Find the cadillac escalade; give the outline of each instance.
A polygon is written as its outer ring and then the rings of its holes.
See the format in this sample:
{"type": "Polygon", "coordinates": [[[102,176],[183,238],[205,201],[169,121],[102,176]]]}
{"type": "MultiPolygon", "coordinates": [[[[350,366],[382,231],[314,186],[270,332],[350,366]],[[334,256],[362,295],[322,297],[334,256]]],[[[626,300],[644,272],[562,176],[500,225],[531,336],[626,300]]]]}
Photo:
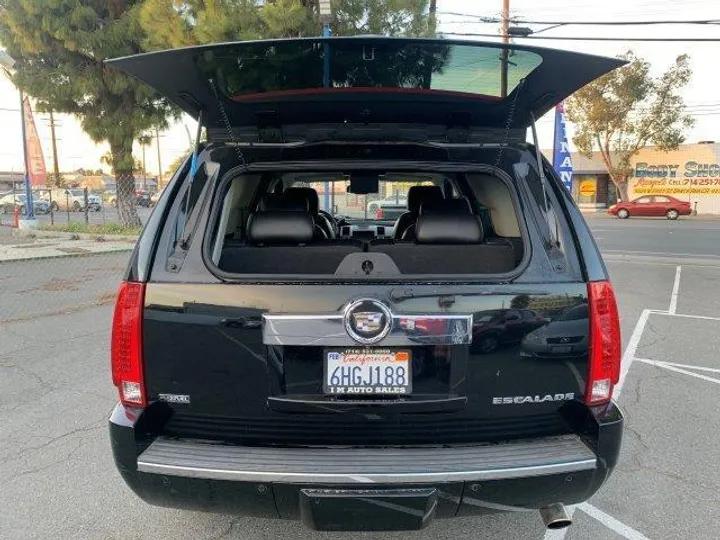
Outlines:
{"type": "Polygon", "coordinates": [[[138,55],[109,61],[108,65],[138,78],[200,123],[195,150],[170,181],[146,225],[119,288],[112,327],[111,366],[120,401],[108,421],[116,466],[127,485],[149,504],[301,521],[316,530],[419,530],[435,519],[500,511],[538,511],[549,528],[571,523],[564,506],[587,500],[603,485],[617,464],[624,418],[612,398],[620,373],[621,345],[616,300],[603,261],[580,212],[537,146],[534,121],[583,85],[622,64],[619,60],[533,47],[447,40],[357,37],[297,39],[220,44],[138,55]],[[394,218],[367,212],[367,202],[400,193],[407,208],[394,218]]]}

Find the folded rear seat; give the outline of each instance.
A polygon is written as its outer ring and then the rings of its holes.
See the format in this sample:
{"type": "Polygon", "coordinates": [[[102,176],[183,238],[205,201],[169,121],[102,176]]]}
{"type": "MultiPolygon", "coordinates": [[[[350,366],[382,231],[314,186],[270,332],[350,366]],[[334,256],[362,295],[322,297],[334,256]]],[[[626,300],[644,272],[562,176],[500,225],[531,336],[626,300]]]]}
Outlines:
{"type": "Polygon", "coordinates": [[[467,213],[434,213],[422,215],[418,218],[415,230],[416,241],[410,242],[371,242],[370,251],[385,253],[393,260],[403,274],[498,274],[510,272],[515,266],[513,246],[508,243],[498,244],[483,243],[483,230],[481,222],[477,216],[467,213]]]}
{"type": "Polygon", "coordinates": [[[314,240],[315,225],[309,212],[276,210],[264,210],[253,214],[248,221],[247,235],[249,242],[237,243],[227,242],[223,248],[218,267],[226,272],[241,274],[333,274],[344,258],[351,253],[363,252],[363,241],[333,240],[314,240]]]}

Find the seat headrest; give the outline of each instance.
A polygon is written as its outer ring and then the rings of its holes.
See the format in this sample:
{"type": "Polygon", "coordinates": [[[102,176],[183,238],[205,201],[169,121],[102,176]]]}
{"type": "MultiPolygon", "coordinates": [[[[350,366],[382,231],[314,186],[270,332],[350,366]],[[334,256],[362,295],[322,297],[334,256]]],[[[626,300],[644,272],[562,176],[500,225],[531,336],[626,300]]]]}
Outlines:
{"type": "Polygon", "coordinates": [[[317,192],[315,189],[308,187],[292,187],[284,190],[284,197],[291,202],[295,202],[300,205],[303,204],[307,204],[309,211],[313,214],[317,214],[319,210],[319,197],[317,192]]]}
{"type": "Polygon", "coordinates": [[[295,211],[269,210],[255,213],[250,218],[248,222],[248,238],[251,243],[260,244],[298,244],[310,242],[313,238],[314,232],[314,224],[309,213],[295,211]]]}
{"type": "Polygon", "coordinates": [[[476,216],[469,214],[438,214],[432,213],[419,216],[417,222],[415,232],[417,242],[421,244],[471,244],[483,242],[483,229],[480,219],[476,216]]]}
{"type": "Polygon", "coordinates": [[[428,186],[411,186],[408,192],[408,211],[415,213],[419,213],[422,203],[430,199],[443,199],[443,194],[441,189],[439,186],[432,185],[428,186]]]}
{"type": "Polygon", "coordinates": [[[262,211],[278,210],[287,211],[296,211],[307,212],[309,207],[307,199],[291,199],[281,194],[267,193],[260,202],[257,210],[262,211]]]}
{"type": "Polygon", "coordinates": [[[471,214],[472,212],[469,200],[465,197],[459,197],[461,198],[449,199],[430,199],[423,202],[420,209],[420,213],[421,215],[433,213],[434,214],[440,213],[445,214],[471,214]]]}

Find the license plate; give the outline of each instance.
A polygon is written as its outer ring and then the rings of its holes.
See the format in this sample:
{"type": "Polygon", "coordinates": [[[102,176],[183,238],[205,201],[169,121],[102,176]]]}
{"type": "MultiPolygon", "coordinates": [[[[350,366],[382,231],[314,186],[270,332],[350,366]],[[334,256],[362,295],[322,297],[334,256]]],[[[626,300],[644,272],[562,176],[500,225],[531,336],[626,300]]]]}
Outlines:
{"type": "Polygon", "coordinates": [[[412,389],[411,366],[411,352],[406,350],[380,349],[330,349],[325,351],[325,357],[323,389],[326,394],[337,395],[406,395],[411,393],[412,389]]]}

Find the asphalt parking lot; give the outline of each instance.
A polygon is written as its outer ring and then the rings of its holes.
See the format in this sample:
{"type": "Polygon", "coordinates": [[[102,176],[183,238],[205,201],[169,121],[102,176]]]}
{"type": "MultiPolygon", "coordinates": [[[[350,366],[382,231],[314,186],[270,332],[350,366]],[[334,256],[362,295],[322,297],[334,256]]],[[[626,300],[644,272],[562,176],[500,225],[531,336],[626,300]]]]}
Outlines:
{"type": "Polygon", "coordinates": [[[492,539],[701,539],[717,539],[720,524],[720,376],[720,221],[602,220],[590,221],[613,278],[621,312],[625,376],[616,396],[628,415],[621,461],[613,477],[593,499],[574,509],[575,525],[566,531],[545,532],[536,512],[437,521],[424,531],[398,534],[321,534],[304,530],[299,524],[170,510],[146,506],[126,488],[113,466],[107,439],[106,418],[116,399],[107,367],[113,292],[127,256],[126,252],[43,262],[0,263],[0,513],[0,538],[155,539],[234,539],[253,540],[283,538],[318,540],[492,539]]]}

